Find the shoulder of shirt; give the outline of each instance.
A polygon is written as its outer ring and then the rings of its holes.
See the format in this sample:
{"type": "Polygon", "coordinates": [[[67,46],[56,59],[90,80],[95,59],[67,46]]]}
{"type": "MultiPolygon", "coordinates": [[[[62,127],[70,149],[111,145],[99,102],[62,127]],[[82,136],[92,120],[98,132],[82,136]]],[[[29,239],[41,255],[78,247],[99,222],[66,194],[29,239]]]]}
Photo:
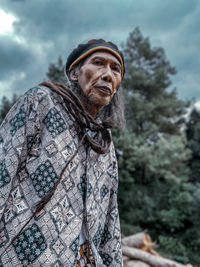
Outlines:
{"type": "Polygon", "coordinates": [[[34,87],[33,87],[28,90],[24,95],[25,98],[31,98],[31,99],[35,97],[36,98],[39,100],[40,100],[45,97],[50,97],[51,93],[51,89],[45,86],[41,86],[39,85],[34,87]]]}
{"type": "MultiPolygon", "coordinates": [[[[57,100],[62,97],[57,94],[58,93],[53,92],[50,88],[45,86],[37,85],[37,86],[30,88],[24,95],[20,97],[19,102],[20,102],[24,103],[25,107],[27,104],[28,106],[32,104],[40,103],[44,100],[50,104],[50,105],[54,104],[52,103],[53,99],[58,98],[57,100]]],[[[61,101],[61,99],[59,100],[61,101]]]]}
{"type": "Polygon", "coordinates": [[[10,113],[14,114],[19,109],[22,107],[23,107],[26,113],[30,113],[29,112],[32,106],[36,108],[44,101],[44,105],[49,108],[49,107],[53,106],[53,100],[55,97],[55,96],[51,89],[45,86],[41,86],[39,85],[34,87],[33,87],[28,90],[21,96],[19,98],[15,104],[13,106],[10,111],[10,113]]]}

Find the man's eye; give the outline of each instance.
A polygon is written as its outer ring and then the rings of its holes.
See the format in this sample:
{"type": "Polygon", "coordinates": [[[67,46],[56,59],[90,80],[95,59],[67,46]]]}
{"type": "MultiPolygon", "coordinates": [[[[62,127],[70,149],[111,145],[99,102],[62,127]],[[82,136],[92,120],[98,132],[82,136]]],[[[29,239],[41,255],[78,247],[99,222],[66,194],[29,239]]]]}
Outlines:
{"type": "Polygon", "coordinates": [[[95,60],[94,63],[96,65],[101,65],[101,61],[97,60],[95,60]]]}
{"type": "Polygon", "coordinates": [[[119,67],[114,66],[112,69],[117,72],[120,72],[121,71],[119,67]]]}

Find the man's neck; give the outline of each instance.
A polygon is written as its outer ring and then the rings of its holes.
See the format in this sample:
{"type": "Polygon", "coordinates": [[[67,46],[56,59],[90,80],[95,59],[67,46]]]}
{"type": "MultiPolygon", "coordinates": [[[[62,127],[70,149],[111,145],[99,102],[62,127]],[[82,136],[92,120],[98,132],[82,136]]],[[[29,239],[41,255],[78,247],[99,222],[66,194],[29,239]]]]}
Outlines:
{"type": "Polygon", "coordinates": [[[86,111],[95,119],[96,118],[101,107],[98,105],[90,102],[89,99],[85,99],[85,98],[84,96],[83,102],[82,102],[86,111]]]}

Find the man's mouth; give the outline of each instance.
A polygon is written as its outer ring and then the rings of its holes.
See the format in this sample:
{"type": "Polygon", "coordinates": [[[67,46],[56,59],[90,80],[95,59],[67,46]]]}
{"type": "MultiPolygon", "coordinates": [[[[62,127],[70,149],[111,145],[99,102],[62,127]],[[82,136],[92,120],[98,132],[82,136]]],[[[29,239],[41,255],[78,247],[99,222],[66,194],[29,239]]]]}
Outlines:
{"type": "Polygon", "coordinates": [[[103,86],[99,85],[94,87],[106,94],[111,95],[112,94],[111,89],[107,86],[103,86]]]}

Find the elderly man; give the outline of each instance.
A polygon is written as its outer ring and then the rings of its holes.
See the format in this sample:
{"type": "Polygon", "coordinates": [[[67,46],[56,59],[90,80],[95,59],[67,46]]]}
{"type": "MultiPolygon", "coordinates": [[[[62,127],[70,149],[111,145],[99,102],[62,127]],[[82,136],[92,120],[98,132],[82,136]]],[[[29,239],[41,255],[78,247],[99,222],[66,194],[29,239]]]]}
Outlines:
{"type": "Polygon", "coordinates": [[[28,91],[11,109],[1,126],[0,133],[0,260],[0,266],[74,266],[122,266],[119,219],[117,203],[117,192],[118,182],[116,158],[109,128],[116,127],[123,123],[123,111],[119,93],[119,87],[124,74],[124,60],[121,51],[112,42],[107,42],[102,39],[92,39],[85,44],[81,44],[71,52],[67,60],[65,71],[70,82],[68,86],[58,83],[44,82],[28,91]]]}

